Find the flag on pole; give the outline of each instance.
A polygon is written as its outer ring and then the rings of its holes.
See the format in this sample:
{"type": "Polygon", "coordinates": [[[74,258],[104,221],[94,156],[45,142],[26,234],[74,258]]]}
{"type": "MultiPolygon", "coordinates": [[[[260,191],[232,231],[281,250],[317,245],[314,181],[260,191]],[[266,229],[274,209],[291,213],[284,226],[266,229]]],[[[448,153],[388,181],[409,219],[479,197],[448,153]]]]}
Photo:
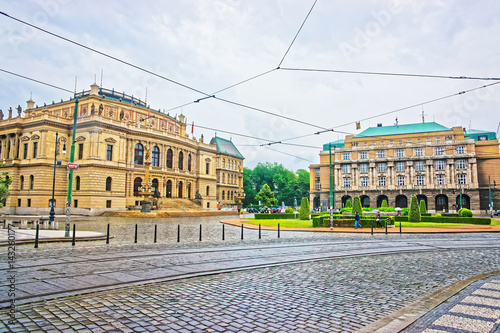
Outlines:
{"type": "Polygon", "coordinates": [[[192,128],[191,133],[193,136],[194,130],[194,120],[192,123],[192,128]]]}
{"type": "Polygon", "coordinates": [[[131,105],[130,112],[130,119],[132,119],[132,113],[133,101],[133,97],[132,95],[131,103],[130,107],[131,105]]]}
{"type": "Polygon", "coordinates": [[[184,123],[185,129],[186,132],[187,130],[187,116],[185,119],[185,125],[184,123]]]}
{"type": "Polygon", "coordinates": [[[360,126],[360,122],[356,122],[356,128],[357,130],[361,128],[360,126]]]}

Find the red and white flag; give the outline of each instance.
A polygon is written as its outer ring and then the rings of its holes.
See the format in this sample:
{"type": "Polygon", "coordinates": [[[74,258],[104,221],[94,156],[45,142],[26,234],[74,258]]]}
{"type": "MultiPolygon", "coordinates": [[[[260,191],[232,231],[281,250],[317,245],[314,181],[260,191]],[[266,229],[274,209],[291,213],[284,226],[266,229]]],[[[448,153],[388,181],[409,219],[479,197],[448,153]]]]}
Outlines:
{"type": "Polygon", "coordinates": [[[193,120],[192,125],[191,134],[195,133],[194,132],[194,122],[193,120]]]}

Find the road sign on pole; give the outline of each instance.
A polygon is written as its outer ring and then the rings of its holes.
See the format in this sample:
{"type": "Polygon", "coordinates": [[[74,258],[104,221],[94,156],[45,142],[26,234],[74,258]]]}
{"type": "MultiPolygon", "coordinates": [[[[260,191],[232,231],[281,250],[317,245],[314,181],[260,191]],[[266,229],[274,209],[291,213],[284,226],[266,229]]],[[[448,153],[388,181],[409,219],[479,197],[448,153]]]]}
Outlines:
{"type": "Polygon", "coordinates": [[[67,169],[76,170],[80,169],[79,168],[79,164],[77,163],[73,163],[69,162],[67,165],[67,169]]]}

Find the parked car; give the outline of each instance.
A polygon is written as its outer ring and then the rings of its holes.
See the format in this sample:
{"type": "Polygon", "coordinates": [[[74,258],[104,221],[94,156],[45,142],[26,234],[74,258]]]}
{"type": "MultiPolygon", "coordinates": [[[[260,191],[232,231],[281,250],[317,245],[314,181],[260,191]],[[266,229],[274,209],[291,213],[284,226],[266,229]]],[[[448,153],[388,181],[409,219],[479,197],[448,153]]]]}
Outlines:
{"type": "Polygon", "coordinates": [[[495,212],[494,215],[496,216],[500,216],[500,210],[499,210],[495,212]]]}

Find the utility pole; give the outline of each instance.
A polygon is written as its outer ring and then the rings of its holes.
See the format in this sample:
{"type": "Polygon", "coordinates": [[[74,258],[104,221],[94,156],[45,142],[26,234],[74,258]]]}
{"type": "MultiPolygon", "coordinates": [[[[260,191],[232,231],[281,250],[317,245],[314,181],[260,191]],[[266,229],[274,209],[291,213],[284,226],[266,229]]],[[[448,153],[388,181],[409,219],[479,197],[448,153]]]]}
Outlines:
{"type": "Polygon", "coordinates": [[[332,159],[331,142],[329,145],[329,168],[330,174],[329,172],[330,178],[330,187],[329,192],[330,192],[329,196],[330,202],[330,229],[333,230],[333,192],[333,186],[332,167],[332,159]]]}
{"type": "MultiPolygon", "coordinates": [[[[65,237],[69,237],[70,232],[71,212],[72,189],[73,177],[73,169],[69,169],[68,184],[66,211],[65,235],[65,237]]],[[[72,141],[70,155],[70,163],[74,163],[75,148],[76,132],[79,100],[75,96],[75,105],[73,119],[73,124],[72,141]]]]}

